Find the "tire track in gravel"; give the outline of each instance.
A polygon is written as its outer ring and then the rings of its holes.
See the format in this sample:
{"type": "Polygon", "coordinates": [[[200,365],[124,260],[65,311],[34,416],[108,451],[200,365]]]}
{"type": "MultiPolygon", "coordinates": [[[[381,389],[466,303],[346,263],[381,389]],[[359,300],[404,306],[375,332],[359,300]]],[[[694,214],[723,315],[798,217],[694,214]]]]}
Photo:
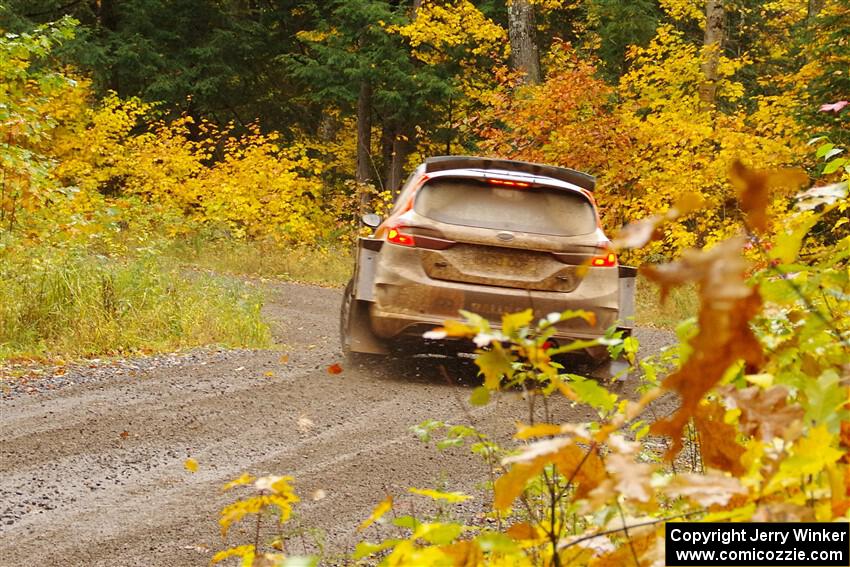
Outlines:
{"type": "MultiPolygon", "coordinates": [[[[292,475],[301,498],[291,527],[311,528],[311,536],[294,538],[292,552],[316,552],[322,539],[329,563],[357,541],[356,526],[387,491],[400,495],[408,486],[450,488],[479,496],[461,505],[458,513],[473,515],[486,505],[478,484],[487,477],[485,465],[462,448],[439,451],[418,441],[408,428],[428,418],[460,423],[468,420],[457,399],[467,397],[476,372],[470,361],[414,358],[371,360],[347,367],[341,375],[328,375],[326,366],[339,360],[336,333],[340,291],[296,284],[275,284],[270,286],[265,315],[274,322],[274,337],[290,357],[284,364],[279,350],[203,352],[178,357],[178,363],[131,372],[117,372],[93,378],[78,369],[79,377],[56,389],[0,399],[0,566],[47,564],[114,566],[207,565],[213,552],[226,546],[218,533],[217,512],[236,495],[221,493],[220,485],[243,473],[292,475]],[[195,475],[182,468],[190,455],[201,464],[195,475]],[[461,383],[450,386],[441,377],[440,364],[461,383]],[[327,496],[314,502],[309,495],[321,488],[327,496]]],[[[476,425],[497,439],[507,439],[528,410],[518,396],[505,396],[471,413],[476,425]]],[[[640,330],[643,353],[653,352],[671,340],[666,332],[640,330]]],[[[587,420],[589,415],[564,405],[556,411],[563,421],[587,420]]],[[[227,543],[246,543],[250,538],[235,527],[227,543]]],[[[402,497],[397,504],[402,509],[413,501],[402,497]]]]}

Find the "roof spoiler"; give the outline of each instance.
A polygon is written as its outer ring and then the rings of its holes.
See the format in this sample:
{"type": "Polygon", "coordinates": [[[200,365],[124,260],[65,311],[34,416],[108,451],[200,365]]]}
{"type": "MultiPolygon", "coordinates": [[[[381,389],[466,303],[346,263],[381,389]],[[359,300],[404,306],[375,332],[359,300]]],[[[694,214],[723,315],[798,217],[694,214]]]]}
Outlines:
{"type": "Polygon", "coordinates": [[[567,182],[592,192],[596,186],[596,178],[588,174],[566,168],[520,161],[470,156],[438,156],[425,159],[425,173],[458,169],[495,169],[512,171],[548,177],[567,182]]]}

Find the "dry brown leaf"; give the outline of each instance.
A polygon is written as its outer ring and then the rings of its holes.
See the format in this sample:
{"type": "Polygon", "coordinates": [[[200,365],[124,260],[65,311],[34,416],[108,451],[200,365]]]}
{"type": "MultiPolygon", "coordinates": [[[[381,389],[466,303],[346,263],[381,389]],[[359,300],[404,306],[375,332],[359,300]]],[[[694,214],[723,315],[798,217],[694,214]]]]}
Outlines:
{"type": "Polygon", "coordinates": [[[757,171],[749,169],[737,160],[730,168],[730,179],[733,186],[736,190],[741,208],[747,215],[748,224],[753,230],[764,231],[768,228],[769,217],[767,211],[773,192],[780,189],[796,190],[808,182],[808,176],[801,169],[785,169],[773,171],[757,171]]]}
{"type": "Polygon", "coordinates": [[[665,221],[663,215],[651,215],[635,222],[630,223],[620,229],[612,242],[612,246],[617,249],[634,248],[640,248],[652,240],[660,239],[663,236],[659,229],[660,225],[665,221]]]}
{"type": "Polygon", "coordinates": [[[743,433],[749,436],[754,436],[766,441],[770,441],[776,437],[783,437],[786,430],[796,421],[802,419],[805,412],[799,404],[788,405],[787,401],[789,393],[784,386],[775,386],[766,390],[758,386],[753,386],[742,389],[729,385],[720,390],[730,408],[737,408],[741,410],[739,424],[743,433]]]}
{"type": "Polygon", "coordinates": [[[746,494],[747,490],[741,484],[737,478],[728,476],[722,474],[710,472],[704,475],[689,473],[683,473],[675,476],[665,488],[665,492],[673,498],[682,497],[687,498],[699,505],[706,507],[717,505],[726,506],[734,496],[746,494]]]}
{"type": "Polygon", "coordinates": [[[659,551],[659,543],[665,539],[654,530],[635,537],[630,537],[628,542],[625,542],[612,552],[592,559],[589,564],[592,567],[621,567],[625,565],[634,565],[634,556],[637,556],[640,567],[660,567],[664,565],[663,558],[663,552],[659,551]]]}
{"type": "Polygon", "coordinates": [[[297,420],[298,429],[303,433],[308,433],[315,425],[313,421],[305,415],[303,413],[297,420]]]}
{"type": "Polygon", "coordinates": [[[742,476],[746,471],[741,462],[741,458],[745,452],[745,448],[736,442],[737,431],[735,427],[724,422],[725,408],[717,403],[712,403],[705,405],[699,405],[693,416],[695,425],[699,433],[699,448],[703,463],[707,466],[729,472],[736,476],[742,476]]]}
{"type": "Polygon", "coordinates": [[[655,465],[636,462],[633,456],[613,453],[605,458],[605,466],[614,480],[613,487],[617,494],[626,498],[642,502],[648,502],[653,498],[654,490],[651,485],[652,474],[657,469],[655,465]]]}
{"type": "Polygon", "coordinates": [[[796,504],[789,502],[761,502],[757,507],[750,521],[755,522],[815,522],[814,508],[804,504],[796,504]]]}
{"type": "Polygon", "coordinates": [[[761,347],[749,326],[750,319],[758,313],[761,307],[761,299],[757,291],[747,286],[744,279],[747,265],[742,256],[744,237],[736,237],[723,242],[706,251],[687,250],[681,260],[660,266],[650,266],[641,271],[649,278],[662,286],[662,296],[672,287],[688,282],[697,282],[700,301],[699,332],[689,343],[694,351],[681,367],[662,382],[665,389],[677,392],[681,398],[681,405],[674,414],[653,424],[651,430],[653,434],[670,436],[673,442],[667,456],[671,458],[682,448],[681,431],[696,411],[700,401],[722,377],[728,367],[739,360],[744,360],[750,369],[757,368],[763,360],[761,347]]]}
{"type": "Polygon", "coordinates": [[[642,247],[651,241],[663,238],[662,225],[704,206],[704,199],[697,193],[685,193],[664,215],[655,214],[627,225],[620,229],[612,243],[613,247],[617,249],[642,247]]]}
{"type": "Polygon", "coordinates": [[[128,431],[124,430],[126,431],[123,431],[119,434],[122,439],[127,439],[129,436],[130,435],[128,431]]]}

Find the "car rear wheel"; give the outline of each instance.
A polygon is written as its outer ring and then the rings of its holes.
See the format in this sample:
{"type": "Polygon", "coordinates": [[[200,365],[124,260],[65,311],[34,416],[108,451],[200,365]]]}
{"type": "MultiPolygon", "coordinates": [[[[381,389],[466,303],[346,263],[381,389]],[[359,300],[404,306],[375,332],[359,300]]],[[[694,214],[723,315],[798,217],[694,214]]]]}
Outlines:
{"type": "Polygon", "coordinates": [[[353,279],[348,282],[343,295],[340,318],[340,333],[341,349],[343,354],[347,359],[351,354],[351,335],[350,331],[352,307],[354,299],[353,290],[353,279]]]}

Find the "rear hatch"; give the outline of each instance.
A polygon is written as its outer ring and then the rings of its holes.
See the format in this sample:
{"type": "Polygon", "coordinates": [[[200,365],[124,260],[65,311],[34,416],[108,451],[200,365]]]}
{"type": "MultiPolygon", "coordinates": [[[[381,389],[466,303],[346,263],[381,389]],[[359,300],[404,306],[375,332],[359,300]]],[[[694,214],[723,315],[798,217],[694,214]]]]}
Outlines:
{"type": "Polygon", "coordinates": [[[453,177],[432,179],[418,191],[413,210],[420,217],[431,221],[408,229],[416,238],[425,271],[429,277],[440,280],[544,291],[571,292],[578,286],[587,270],[578,267],[589,264],[606,255],[597,245],[597,218],[593,204],[582,193],[568,189],[499,179],[483,180],[453,177]]]}

